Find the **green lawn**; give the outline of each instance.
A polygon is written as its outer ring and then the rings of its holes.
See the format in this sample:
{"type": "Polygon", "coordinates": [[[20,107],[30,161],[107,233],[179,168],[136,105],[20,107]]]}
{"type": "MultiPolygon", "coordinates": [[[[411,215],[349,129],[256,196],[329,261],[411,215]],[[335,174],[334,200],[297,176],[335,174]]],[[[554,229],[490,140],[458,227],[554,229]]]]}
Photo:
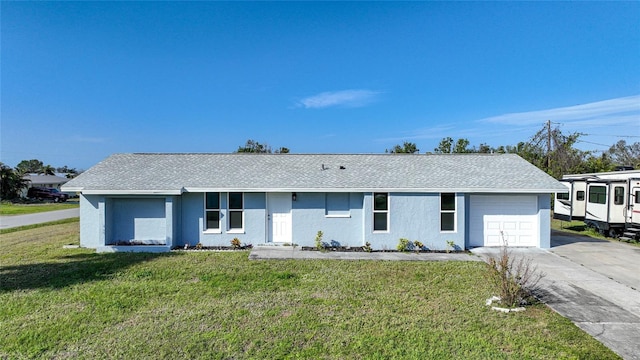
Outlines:
{"type": "Polygon", "coordinates": [[[99,254],[83,249],[64,250],[61,245],[78,242],[78,221],[6,233],[0,237],[0,358],[102,358],[171,359],[188,358],[215,359],[244,358],[267,359],[296,358],[323,359],[459,358],[496,359],[611,359],[617,356],[570,322],[540,303],[521,313],[506,314],[490,311],[483,303],[494,292],[483,277],[487,265],[480,262],[402,262],[318,260],[248,261],[248,252],[178,252],[166,254],[99,254]]]}
{"type": "Polygon", "coordinates": [[[79,205],[77,201],[73,202],[61,203],[51,203],[29,204],[15,204],[7,202],[0,202],[0,215],[20,215],[44,212],[58,210],[62,210],[66,209],[77,208],[79,205]]]}

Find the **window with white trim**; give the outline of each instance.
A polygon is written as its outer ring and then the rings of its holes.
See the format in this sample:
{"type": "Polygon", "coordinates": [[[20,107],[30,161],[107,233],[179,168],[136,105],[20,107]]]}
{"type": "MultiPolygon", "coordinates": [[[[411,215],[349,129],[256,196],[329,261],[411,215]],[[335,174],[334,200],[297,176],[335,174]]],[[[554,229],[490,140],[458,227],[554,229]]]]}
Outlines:
{"type": "Polygon", "coordinates": [[[455,231],[456,217],[456,204],[455,193],[440,193],[440,221],[441,231],[455,231]]]}
{"type": "Polygon", "coordinates": [[[242,192],[229,192],[228,195],[228,209],[227,213],[229,221],[228,228],[231,231],[242,231],[244,228],[244,203],[243,199],[244,195],[242,192]]]}
{"type": "Polygon", "coordinates": [[[205,231],[220,231],[220,193],[205,193],[205,231]]]}
{"type": "Polygon", "coordinates": [[[373,200],[373,232],[384,232],[388,231],[389,205],[389,198],[388,193],[374,193],[373,200]]]}
{"type": "Polygon", "coordinates": [[[325,215],[328,217],[350,217],[349,193],[326,193],[325,202],[325,215]]]}

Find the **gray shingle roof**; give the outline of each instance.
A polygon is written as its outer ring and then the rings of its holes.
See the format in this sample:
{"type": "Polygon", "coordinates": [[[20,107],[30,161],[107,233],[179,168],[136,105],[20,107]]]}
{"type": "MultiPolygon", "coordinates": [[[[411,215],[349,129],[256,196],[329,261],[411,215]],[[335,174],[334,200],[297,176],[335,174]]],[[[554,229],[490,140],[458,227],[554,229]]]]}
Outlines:
{"type": "Polygon", "coordinates": [[[179,193],[183,191],[375,191],[491,192],[506,193],[512,192],[545,193],[567,190],[559,182],[518,156],[511,154],[453,154],[449,155],[415,154],[235,154],[115,154],[102,161],[66,184],[62,190],[92,193],[179,193]]]}

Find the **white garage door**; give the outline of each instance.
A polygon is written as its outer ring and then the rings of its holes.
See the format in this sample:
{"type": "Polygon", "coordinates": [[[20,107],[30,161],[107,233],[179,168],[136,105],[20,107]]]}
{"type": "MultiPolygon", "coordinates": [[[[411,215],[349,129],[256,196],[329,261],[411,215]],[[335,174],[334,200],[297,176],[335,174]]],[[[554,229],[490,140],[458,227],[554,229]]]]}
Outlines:
{"type": "Polygon", "coordinates": [[[471,195],[470,200],[470,227],[469,231],[470,247],[485,246],[501,246],[505,240],[508,246],[535,246],[539,244],[537,207],[537,197],[528,195],[471,195]]]}

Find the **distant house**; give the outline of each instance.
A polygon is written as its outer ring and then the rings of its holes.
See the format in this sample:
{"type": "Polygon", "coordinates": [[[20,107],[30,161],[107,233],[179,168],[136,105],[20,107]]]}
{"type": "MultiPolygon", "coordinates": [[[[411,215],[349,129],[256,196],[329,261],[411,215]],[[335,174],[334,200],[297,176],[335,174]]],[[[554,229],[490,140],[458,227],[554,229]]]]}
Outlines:
{"type": "Polygon", "coordinates": [[[166,251],[173,247],[188,245],[227,246],[234,237],[251,244],[295,244],[313,247],[316,233],[323,230],[325,242],[347,246],[364,246],[368,241],[373,249],[395,249],[400,238],[418,240],[431,249],[445,249],[450,241],[461,249],[482,246],[500,246],[506,241],[509,246],[550,247],[550,193],[567,190],[563,185],[523,159],[514,154],[459,154],[455,155],[359,154],[316,155],[306,154],[115,154],[62,186],[63,191],[80,193],[80,228],[81,246],[106,251],[166,251]]]}
{"type": "MultiPolygon", "coordinates": [[[[63,177],[55,175],[30,174],[22,177],[29,182],[28,183],[27,187],[33,187],[54,188],[60,190],[62,185],[68,182],[70,179],[63,177]]],[[[27,188],[22,189],[22,196],[25,197],[27,193],[27,188]]]]}

